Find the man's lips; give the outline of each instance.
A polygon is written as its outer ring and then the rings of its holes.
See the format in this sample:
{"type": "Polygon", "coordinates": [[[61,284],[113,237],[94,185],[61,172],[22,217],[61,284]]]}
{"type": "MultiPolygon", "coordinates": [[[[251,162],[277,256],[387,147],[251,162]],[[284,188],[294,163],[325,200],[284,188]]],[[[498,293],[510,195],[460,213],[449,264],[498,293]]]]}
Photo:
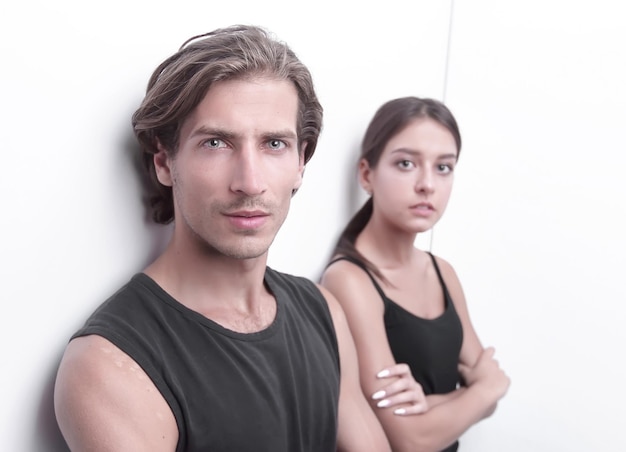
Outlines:
{"type": "Polygon", "coordinates": [[[249,211],[239,211],[229,212],[225,214],[231,225],[238,229],[247,230],[251,230],[258,229],[265,224],[270,216],[269,213],[261,210],[255,210],[249,211]]]}
{"type": "Polygon", "coordinates": [[[253,217],[266,216],[270,215],[266,212],[261,210],[255,210],[251,211],[237,211],[226,213],[227,216],[236,217],[247,217],[245,218],[253,217]]]}

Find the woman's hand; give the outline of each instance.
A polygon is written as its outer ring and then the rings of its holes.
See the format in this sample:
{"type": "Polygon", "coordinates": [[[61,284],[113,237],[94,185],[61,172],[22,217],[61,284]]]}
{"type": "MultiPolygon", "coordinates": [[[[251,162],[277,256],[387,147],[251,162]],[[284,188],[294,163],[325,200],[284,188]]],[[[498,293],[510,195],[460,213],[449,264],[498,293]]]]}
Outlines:
{"type": "Polygon", "coordinates": [[[482,352],[473,367],[460,363],[459,368],[460,375],[466,386],[472,390],[480,390],[488,404],[483,414],[483,418],[491,416],[495,410],[499,399],[503,397],[508,390],[510,383],[510,379],[499,366],[498,362],[494,357],[495,350],[491,347],[487,347],[482,352]]]}
{"type": "Polygon", "coordinates": [[[498,361],[494,358],[495,350],[493,347],[487,347],[482,352],[478,358],[477,362],[471,367],[461,363],[459,365],[459,371],[463,380],[468,387],[476,386],[480,385],[486,395],[494,402],[495,402],[505,395],[510,384],[510,379],[500,367],[498,361]]]}
{"type": "Polygon", "coordinates": [[[411,415],[424,413],[428,408],[426,397],[420,384],[415,381],[407,364],[397,364],[379,372],[376,377],[389,383],[371,396],[376,401],[379,408],[394,408],[394,414],[399,415],[411,415]]]}

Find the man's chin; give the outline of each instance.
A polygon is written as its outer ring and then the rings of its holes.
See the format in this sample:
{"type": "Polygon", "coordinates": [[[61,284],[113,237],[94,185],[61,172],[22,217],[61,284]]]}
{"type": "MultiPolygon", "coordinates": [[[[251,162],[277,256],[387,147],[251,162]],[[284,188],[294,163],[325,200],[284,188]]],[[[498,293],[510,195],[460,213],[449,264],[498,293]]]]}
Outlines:
{"type": "Polygon", "coordinates": [[[256,259],[267,255],[269,247],[269,243],[257,243],[253,244],[249,243],[247,244],[239,243],[232,246],[220,246],[217,251],[225,256],[230,258],[243,260],[248,259],[256,259]]]}

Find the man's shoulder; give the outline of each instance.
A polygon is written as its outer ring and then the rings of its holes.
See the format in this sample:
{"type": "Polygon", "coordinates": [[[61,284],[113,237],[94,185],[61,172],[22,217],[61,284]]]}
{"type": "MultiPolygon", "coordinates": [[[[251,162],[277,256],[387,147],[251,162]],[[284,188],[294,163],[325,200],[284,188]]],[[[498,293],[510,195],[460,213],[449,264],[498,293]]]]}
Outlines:
{"type": "Polygon", "coordinates": [[[316,289],[317,285],[309,278],[302,276],[292,274],[281,271],[275,270],[268,266],[266,269],[266,279],[277,284],[284,286],[291,286],[300,287],[307,290],[316,289]]]}
{"type": "Polygon", "coordinates": [[[159,287],[150,277],[143,273],[137,273],[133,275],[122,285],[114,292],[109,297],[105,302],[108,302],[122,299],[123,300],[130,298],[140,298],[147,296],[154,295],[155,293],[154,289],[159,287]]]}
{"type": "Polygon", "coordinates": [[[267,266],[266,276],[266,280],[270,288],[277,297],[279,304],[281,299],[289,300],[289,304],[300,306],[308,310],[313,310],[320,314],[320,309],[325,317],[328,313],[328,302],[327,297],[320,285],[309,278],[278,271],[272,269],[267,266]]]}
{"type": "Polygon", "coordinates": [[[160,319],[171,319],[166,303],[154,303],[160,296],[158,292],[158,286],[150,287],[151,279],[144,274],[135,274],[97,307],[93,311],[86,319],[83,325],[71,335],[71,340],[92,335],[96,335],[104,338],[127,353],[135,349],[138,343],[150,344],[152,337],[151,331],[159,331],[152,325],[160,319]]]}
{"type": "Polygon", "coordinates": [[[160,297],[158,290],[160,288],[148,276],[142,273],[136,273],[129,280],[119,287],[111,294],[95,309],[90,318],[99,316],[103,313],[127,315],[139,309],[140,305],[150,306],[154,306],[153,300],[160,297]]]}

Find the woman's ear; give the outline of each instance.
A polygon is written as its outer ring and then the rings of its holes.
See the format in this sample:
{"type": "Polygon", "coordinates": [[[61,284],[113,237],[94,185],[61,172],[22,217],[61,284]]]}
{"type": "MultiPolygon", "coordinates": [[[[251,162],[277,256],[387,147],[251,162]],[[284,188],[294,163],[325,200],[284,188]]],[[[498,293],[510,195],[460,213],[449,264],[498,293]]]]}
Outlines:
{"type": "Polygon", "coordinates": [[[372,194],[371,181],[371,177],[372,171],[366,159],[360,159],[358,167],[358,179],[361,186],[370,196],[372,194]]]}
{"type": "Polygon", "coordinates": [[[153,161],[157,178],[161,184],[171,187],[173,185],[172,178],[171,164],[171,160],[166,150],[157,139],[157,147],[158,151],[153,157],[153,161]]]}

